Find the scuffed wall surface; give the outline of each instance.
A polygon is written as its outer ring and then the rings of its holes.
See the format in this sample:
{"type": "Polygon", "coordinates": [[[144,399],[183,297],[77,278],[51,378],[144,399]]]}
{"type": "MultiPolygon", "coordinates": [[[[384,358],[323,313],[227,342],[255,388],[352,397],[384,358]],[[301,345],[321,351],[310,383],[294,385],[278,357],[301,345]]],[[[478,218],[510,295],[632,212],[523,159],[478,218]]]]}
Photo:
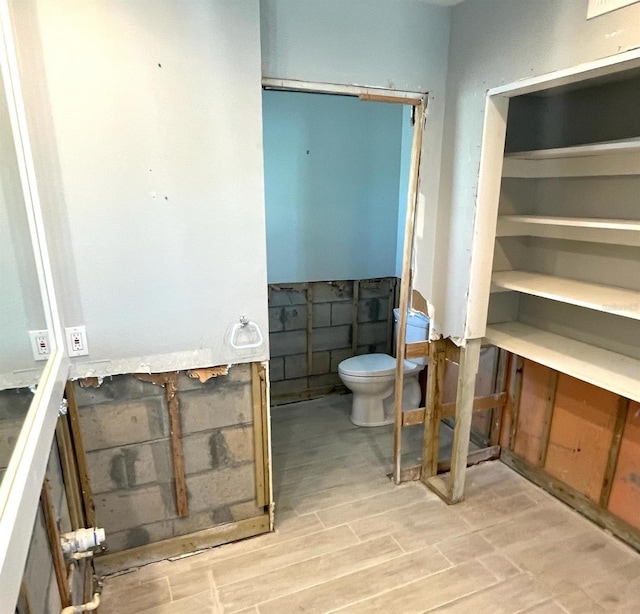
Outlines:
{"type": "Polygon", "coordinates": [[[76,386],[81,424],[98,523],[106,529],[108,552],[115,552],[193,532],[221,524],[258,516],[264,513],[255,503],[254,451],[252,419],[251,369],[249,365],[232,366],[227,375],[210,378],[205,384],[180,372],[178,388],[189,512],[187,517],[180,518],[177,513],[169,438],[169,416],[163,388],[128,375],[106,378],[98,388],[76,386]]]}
{"type": "Polygon", "coordinates": [[[305,284],[269,285],[270,344],[272,355],[270,365],[271,393],[273,402],[288,402],[344,390],[337,371],[341,361],[354,355],[379,352],[391,354],[393,329],[393,312],[397,282],[396,278],[357,281],[357,307],[354,297],[354,281],[312,282],[305,284]],[[311,311],[311,328],[307,320],[311,311]],[[307,359],[311,351],[311,365],[307,359]],[[356,338],[354,352],[354,333],[356,338]]]}
{"type": "Polygon", "coordinates": [[[448,336],[464,336],[473,226],[486,92],[490,88],[591,61],[640,46],[640,5],[633,5],[586,22],[586,2],[567,0],[474,0],[462,3],[453,9],[453,13],[447,84],[447,101],[440,195],[434,251],[439,256],[432,267],[419,268],[418,284],[432,289],[426,295],[436,306],[436,316],[433,327],[448,336]]]}

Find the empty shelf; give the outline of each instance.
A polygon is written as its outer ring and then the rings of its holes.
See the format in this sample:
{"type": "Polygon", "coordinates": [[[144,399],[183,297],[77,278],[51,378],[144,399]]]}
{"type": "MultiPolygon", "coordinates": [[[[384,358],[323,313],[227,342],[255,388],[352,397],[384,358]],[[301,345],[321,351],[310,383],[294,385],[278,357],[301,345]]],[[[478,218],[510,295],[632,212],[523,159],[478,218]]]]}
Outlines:
{"type": "Polygon", "coordinates": [[[595,218],[579,218],[529,215],[503,215],[498,217],[496,236],[500,237],[513,236],[534,236],[574,240],[621,245],[640,246],[640,220],[630,220],[595,218]]]}
{"type": "Polygon", "coordinates": [[[631,290],[524,271],[505,271],[492,273],[492,285],[499,289],[516,291],[553,300],[634,319],[640,320],[640,291],[631,290]]]}
{"type": "Polygon", "coordinates": [[[640,152],[640,137],[632,138],[559,148],[514,152],[505,154],[505,158],[511,159],[530,160],[536,160],[585,157],[607,155],[622,153],[627,153],[640,152]]]}
{"type": "Polygon", "coordinates": [[[516,322],[487,326],[486,340],[496,346],[581,380],[611,391],[624,397],[640,402],[640,361],[626,356],[516,322]]]}

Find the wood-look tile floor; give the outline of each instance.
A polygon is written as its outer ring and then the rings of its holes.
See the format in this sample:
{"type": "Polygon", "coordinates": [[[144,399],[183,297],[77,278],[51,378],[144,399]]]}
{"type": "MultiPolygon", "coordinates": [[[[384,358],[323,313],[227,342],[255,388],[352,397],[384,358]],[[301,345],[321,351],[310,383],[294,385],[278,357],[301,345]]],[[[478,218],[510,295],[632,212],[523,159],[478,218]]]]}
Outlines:
{"type": "MultiPolygon", "coordinates": [[[[274,488],[277,507],[276,532],[172,561],[164,561],[105,580],[101,614],[175,614],[240,612],[247,614],[329,613],[387,613],[558,614],[635,613],[640,612],[640,556],[496,460],[468,470],[466,501],[450,508],[418,482],[395,487],[387,478],[391,457],[391,428],[357,429],[348,420],[350,396],[336,396],[273,409],[274,488]]],[[[419,449],[420,432],[411,435],[409,456],[419,449]]]]}

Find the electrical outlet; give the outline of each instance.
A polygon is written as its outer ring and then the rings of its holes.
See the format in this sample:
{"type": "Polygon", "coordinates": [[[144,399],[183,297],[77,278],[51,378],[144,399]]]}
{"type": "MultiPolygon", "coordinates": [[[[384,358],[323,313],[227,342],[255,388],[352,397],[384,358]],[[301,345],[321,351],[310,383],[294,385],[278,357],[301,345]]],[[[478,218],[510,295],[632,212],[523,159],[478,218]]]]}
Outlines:
{"type": "Polygon", "coordinates": [[[33,330],[28,332],[31,344],[33,355],[35,361],[42,361],[47,360],[50,354],[51,350],[48,330],[33,330]]]}
{"type": "Polygon", "coordinates": [[[72,327],[65,328],[65,334],[67,343],[68,355],[71,357],[87,355],[89,354],[85,325],[82,326],[72,327]]]}

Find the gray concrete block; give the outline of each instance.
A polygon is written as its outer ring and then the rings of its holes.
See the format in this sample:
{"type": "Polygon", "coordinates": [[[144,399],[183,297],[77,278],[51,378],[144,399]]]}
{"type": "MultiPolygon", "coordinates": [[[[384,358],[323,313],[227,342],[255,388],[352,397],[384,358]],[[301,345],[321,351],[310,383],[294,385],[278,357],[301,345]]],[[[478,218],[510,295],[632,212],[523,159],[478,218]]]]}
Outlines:
{"type": "Polygon", "coordinates": [[[361,323],[370,322],[387,321],[389,316],[389,298],[371,298],[369,299],[360,300],[358,307],[358,322],[361,323]]]}
{"type": "Polygon", "coordinates": [[[281,316],[283,308],[281,307],[268,307],[269,325],[269,333],[279,332],[284,330],[284,324],[283,320],[281,316]]]}
{"type": "Polygon", "coordinates": [[[359,297],[362,299],[377,298],[382,298],[389,297],[394,290],[396,278],[379,278],[381,279],[362,280],[360,283],[359,292],[359,297]]]}
{"type": "Polygon", "coordinates": [[[390,332],[387,322],[377,322],[373,323],[364,323],[358,327],[358,345],[374,345],[386,343],[390,332]]]}
{"type": "Polygon", "coordinates": [[[270,285],[268,301],[269,307],[276,307],[294,305],[304,305],[307,301],[306,291],[300,288],[288,289],[275,285],[270,285]]]}
{"type": "Polygon", "coordinates": [[[334,282],[317,282],[313,283],[313,303],[318,303],[340,301],[351,301],[353,298],[353,281],[336,281],[334,282]]]}
{"type": "Polygon", "coordinates": [[[349,324],[344,326],[335,326],[313,330],[312,335],[312,347],[314,351],[323,351],[351,347],[351,336],[352,328],[349,324]]]}
{"type": "Polygon", "coordinates": [[[209,471],[201,474],[187,476],[187,486],[189,501],[189,508],[191,512],[198,512],[255,498],[255,480],[253,462],[232,468],[227,468],[217,471],[209,471]]]}
{"type": "Polygon", "coordinates": [[[342,303],[331,303],[331,325],[336,326],[350,324],[353,322],[353,302],[344,302],[342,303]]]}
{"type": "MultiPolygon", "coordinates": [[[[107,534],[106,544],[108,553],[118,552],[168,539],[174,536],[174,529],[173,520],[166,520],[135,527],[121,531],[114,531],[107,534]]],[[[99,571],[99,557],[96,560],[96,567],[99,571]]]]}
{"type": "Polygon", "coordinates": [[[302,306],[282,307],[280,309],[281,313],[280,317],[284,325],[284,330],[298,330],[307,328],[307,305],[302,306]]]}
{"type": "Polygon", "coordinates": [[[326,351],[322,352],[313,352],[312,357],[312,366],[310,374],[313,375],[317,375],[326,373],[330,372],[330,352],[326,351]]]}
{"type": "Polygon", "coordinates": [[[307,376],[307,354],[298,354],[296,355],[284,357],[284,371],[285,379],[295,379],[307,376]]]}
{"type": "Polygon", "coordinates": [[[271,385],[271,393],[272,397],[284,396],[305,391],[308,385],[307,377],[299,379],[291,380],[285,380],[277,382],[273,382],[271,385]]]}
{"type": "Polygon", "coordinates": [[[339,363],[353,356],[352,348],[347,348],[349,349],[335,350],[330,353],[330,372],[334,373],[338,373],[338,367],[339,363]]]}
{"type": "Polygon", "coordinates": [[[356,351],[357,355],[377,353],[387,353],[387,348],[386,343],[381,343],[379,344],[375,344],[358,346],[356,351]]]}
{"type": "Polygon", "coordinates": [[[163,396],[138,400],[107,403],[83,407],[79,413],[85,447],[87,451],[121,446],[133,443],[155,440],[168,436],[167,413],[163,396]]]}
{"type": "Polygon", "coordinates": [[[144,487],[108,493],[104,493],[94,496],[94,501],[98,526],[104,527],[108,536],[115,532],[138,528],[142,525],[146,525],[176,517],[175,491],[172,482],[163,484],[155,484],[144,487]]]}
{"type": "Polygon", "coordinates": [[[228,366],[228,371],[226,375],[221,375],[213,377],[203,383],[196,377],[191,377],[185,372],[180,372],[178,383],[179,392],[185,392],[193,390],[202,390],[206,391],[234,384],[242,384],[251,382],[251,364],[243,363],[228,366]]]}
{"type": "Polygon", "coordinates": [[[129,401],[151,397],[157,397],[165,395],[163,387],[147,382],[142,381],[136,378],[131,374],[105,377],[98,388],[83,388],[77,380],[74,386],[76,394],[76,399],[79,407],[117,401],[129,401]]]}
{"type": "Polygon", "coordinates": [[[343,385],[337,373],[331,373],[327,374],[314,376],[309,377],[309,389],[339,386],[343,385]]]}
{"type": "Polygon", "coordinates": [[[321,303],[312,305],[313,328],[331,326],[331,303],[321,303]]]}
{"type": "Polygon", "coordinates": [[[164,439],[156,441],[90,452],[86,455],[92,490],[96,494],[121,490],[157,483],[164,483],[173,481],[173,473],[169,439],[164,439]]]}
{"type": "Polygon", "coordinates": [[[28,411],[34,395],[28,388],[14,388],[0,391],[0,421],[11,420],[18,420],[22,422],[28,411]]]}
{"type": "Polygon", "coordinates": [[[188,475],[208,471],[213,471],[254,460],[254,443],[252,426],[240,426],[199,433],[186,436],[183,440],[185,467],[185,471],[188,475]]]}
{"type": "Polygon", "coordinates": [[[233,522],[233,515],[230,506],[220,506],[200,512],[190,512],[188,516],[183,518],[177,518],[173,521],[173,528],[172,532],[174,536],[186,535],[216,526],[233,522]]]}
{"type": "Polygon", "coordinates": [[[276,333],[270,335],[270,353],[271,357],[284,356],[305,353],[307,349],[307,339],[306,330],[291,331],[276,333]]]}
{"type": "Polygon", "coordinates": [[[284,378],[284,357],[275,357],[270,360],[269,369],[269,376],[271,382],[283,380],[284,378]]]}
{"type": "Polygon", "coordinates": [[[205,390],[199,390],[180,393],[180,400],[183,434],[187,434],[234,425],[252,422],[252,396],[250,383],[243,385],[219,385],[213,391],[205,390]]]}

